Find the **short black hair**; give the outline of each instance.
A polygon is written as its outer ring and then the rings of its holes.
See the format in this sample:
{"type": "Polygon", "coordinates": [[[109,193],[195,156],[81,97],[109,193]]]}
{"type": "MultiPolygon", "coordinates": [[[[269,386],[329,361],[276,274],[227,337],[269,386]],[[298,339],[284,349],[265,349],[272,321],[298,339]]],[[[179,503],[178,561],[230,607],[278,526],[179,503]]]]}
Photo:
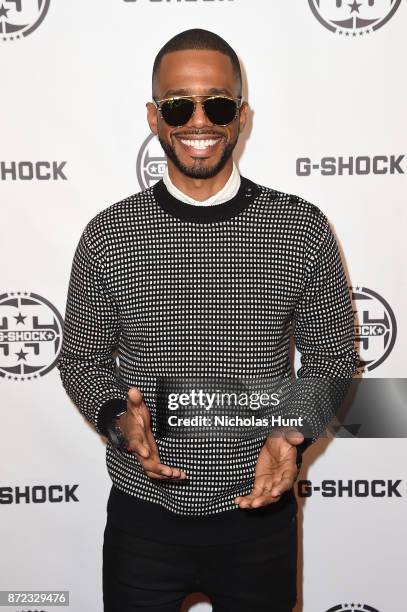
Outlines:
{"type": "Polygon", "coordinates": [[[154,96],[154,86],[157,73],[158,73],[163,56],[171,52],[183,50],[214,50],[222,53],[230,58],[235,75],[239,85],[239,95],[241,95],[242,85],[242,79],[240,63],[236,53],[230,45],[221,37],[215,33],[204,29],[194,28],[182,32],[176,35],[172,38],[161,48],[156,57],[154,62],[152,74],[152,91],[154,96]]]}

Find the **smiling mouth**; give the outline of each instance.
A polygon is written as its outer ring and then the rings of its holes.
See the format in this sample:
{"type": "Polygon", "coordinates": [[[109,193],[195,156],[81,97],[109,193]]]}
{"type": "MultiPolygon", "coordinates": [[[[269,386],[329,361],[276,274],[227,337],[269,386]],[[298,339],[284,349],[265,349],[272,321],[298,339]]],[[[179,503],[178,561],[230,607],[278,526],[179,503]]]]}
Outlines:
{"type": "Polygon", "coordinates": [[[176,137],[188,154],[194,157],[206,157],[212,154],[214,150],[219,143],[222,139],[222,137],[202,138],[188,138],[180,136],[176,136],[176,137]]]}

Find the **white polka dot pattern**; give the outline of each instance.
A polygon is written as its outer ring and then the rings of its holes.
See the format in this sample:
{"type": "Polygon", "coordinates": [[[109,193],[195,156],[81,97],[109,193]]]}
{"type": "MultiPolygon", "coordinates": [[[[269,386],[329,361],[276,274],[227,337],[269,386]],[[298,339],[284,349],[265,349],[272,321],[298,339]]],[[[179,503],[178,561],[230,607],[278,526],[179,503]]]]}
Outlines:
{"type": "MultiPolygon", "coordinates": [[[[141,388],[152,417],[153,433],[156,424],[155,383],[158,376],[208,376],[290,379],[289,343],[292,332],[303,360],[297,376],[304,379],[325,377],[350,378],[356,370],[357,354],[354,349],[353,315],[347,284],[335,239],[327,219],[319,208],[299,197],[258,185],[256,194],[240,212],[228,219],[197,223],[172,216],[157,201],[153,187],[107,207],[87,224],[74,255],[67,301],[63,344],[58,364],[65,391],[100,433],[104,432],[103,417],[119,413],[125,406],[128,387],[141,388]],[[119,366],[111,354],[117,347],[119,366]]],[[[251,491],[256,460],[264,438],[234,439],[164,439],[157,441],[162,462],[185,469],[190,479],[178,482],[150,480],[133,454],[117,453],[107,443],[106,458],[109,475],[119,489],[147,501],[153,501],[180,515],[204,515],[237,508],[234,497],[251,491]]],[[[312,429],[313,441],[324,431],[332,411],[322,403],[314,406],[303,387],[293,401],[291,413],[302,414],[312,429]]]]}

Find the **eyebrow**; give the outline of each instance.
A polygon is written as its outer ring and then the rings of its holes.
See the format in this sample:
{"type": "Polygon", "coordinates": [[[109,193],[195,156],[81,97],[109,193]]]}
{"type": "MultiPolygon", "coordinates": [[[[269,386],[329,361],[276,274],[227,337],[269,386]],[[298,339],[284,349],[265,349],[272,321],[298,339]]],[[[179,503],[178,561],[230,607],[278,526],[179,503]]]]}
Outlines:
{"type": "MultiPolygon", "coordinates": [[[[182,95],[192,95],[192,91],[189,89],[168,89],[162,98],[166,98],[171,96],[182,95]]],[[[206,94],[199,94],[202,95],[211,95],[224,94],[233,97],[229,89],[223,88],[209,88],[206,94]]]]}

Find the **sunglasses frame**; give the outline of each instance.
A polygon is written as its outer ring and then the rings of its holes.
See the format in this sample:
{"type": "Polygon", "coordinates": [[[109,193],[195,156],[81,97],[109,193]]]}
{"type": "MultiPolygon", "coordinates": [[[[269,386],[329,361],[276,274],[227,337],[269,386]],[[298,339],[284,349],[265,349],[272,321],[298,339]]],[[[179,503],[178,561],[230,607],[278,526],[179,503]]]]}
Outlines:
{"type": "Polygon", "coordinates": [[[181,127],[185,125],[192,118],[194,114],[196,109],[197,103],[201,103],[205,114],[207,116],[204,106],[204,102],[209,99],[215,99],[219,98],[231,100],[237,102],[235,115],[228,123],[224,124],[213,124],[221,127],[225,127],[234,121],[240,110],[242,106],[243,96],[233,97],[221,94],[217,95],[189,95],[171,96],[167,98],[162,99],[158,99],[153,96],[153,100],[160,114],[164,121],[165,120],[162,114],[161,106],[164,102],[177,99],[186,99],[192,101],[194,104],[193,111],[190,118],[184,123],[176,126],[170,126],[173,127],[181,127]],[[203,98],[203,100],[199,102],[195,98],[203,98]]]}

